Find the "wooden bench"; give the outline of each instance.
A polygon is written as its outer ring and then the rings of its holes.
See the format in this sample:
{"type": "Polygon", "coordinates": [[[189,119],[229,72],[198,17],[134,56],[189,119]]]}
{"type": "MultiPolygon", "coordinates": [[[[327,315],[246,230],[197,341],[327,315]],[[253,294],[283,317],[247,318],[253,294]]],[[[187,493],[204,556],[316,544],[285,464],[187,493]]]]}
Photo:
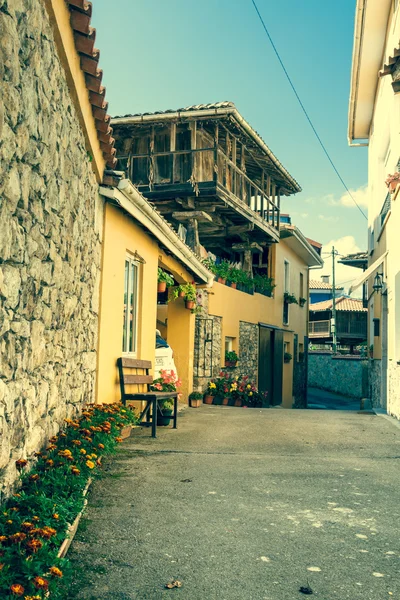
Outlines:
{"type": "Polygon", "coordinates": [[[139,418],[139,423],[143,423],[144,418],[146,417],[146,425],[152,425],[152,437],[156,438],[157,414],[167,419],[173,420],[173,428],[177,429],[178,397],[178,392],[158,392],[150,390],[150,386],[153,382],[153,378],[149,373],[152,366],[151,361],[133,359],[120,357],[117,362],[121,393],[121,401],[125,406],[127,402],[134,401],[145,401],[146,405],[139,418]],[[174,399],[174,407],[173,414],[169,416],[164,415],[157,401],[169,398],[174,399]],[[134,385],[138,388],[145,388],[146,391],[139,391],[132,393],[127,393],[125,389],[125,385],[134,385]]]}

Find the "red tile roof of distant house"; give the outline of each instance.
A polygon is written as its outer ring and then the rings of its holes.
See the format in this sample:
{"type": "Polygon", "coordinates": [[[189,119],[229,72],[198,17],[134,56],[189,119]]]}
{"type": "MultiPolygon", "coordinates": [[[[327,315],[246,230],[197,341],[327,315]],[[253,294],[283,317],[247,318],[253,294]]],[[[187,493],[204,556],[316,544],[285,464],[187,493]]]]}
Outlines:
{"type": "MultiPolygon", "coordinates": [[[[332,290],[333,288],[332,284],[326,282],[313,280],[310,280],[309,285],[309,289],[320,290],[332,290]]],[[[336,286],[336,290],[343,290],[344,288],[345,287],[338,285],[340,286],[336,286]]]]}
{"type": "Polygon", "coordinates": [[[75,46],[79,56],[81,68],[84,73],[86,85],[88,92],[100,145],[107,167],[114,168],[116,164],[116,150],[114,146],[115,139],[111,136],[113,131],[110,125],[110,121],[111,117],[107,114],[108,104],[105,100],[106,89],[101,84],[103,74],[102,70],[98,68],[100,53],[94,46],[96,34],[96,30],[90,26],[92,11],[92,3],[84,0],[67,0],[67,4],[69,9],[71,26],[73,30],[75,46]]]}
{"type": "MultiPolygon", "coordinates": [[[[340,297],[336,299],[336,310],[344,312],[368,312],[368,309],[363,307],[363,301],[359,299],[350,298],[344,297],[340,297]]],[[[315,312],[331,310],[332,308],[332,299],[328,300],[317,303],[310,305],[310,311],[315,312]]]]}

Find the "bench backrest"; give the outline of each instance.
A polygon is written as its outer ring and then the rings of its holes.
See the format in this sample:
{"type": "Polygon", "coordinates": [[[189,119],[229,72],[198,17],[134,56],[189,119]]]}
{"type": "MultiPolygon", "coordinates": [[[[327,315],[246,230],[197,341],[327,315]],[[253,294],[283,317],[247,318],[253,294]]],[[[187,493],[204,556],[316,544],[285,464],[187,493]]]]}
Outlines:
{"type": "Polygon", "coordinates": [[[119,358],[117,362],[119,373],[119,377],[122,401],[126,393],[125,388],[126,385],[135,385],[142,388],[146,385],[146,392],[149,392],[149,387],[153,382],[153,377],[148,373],[152,367],[151,361],[127,358],[119,358]]]}

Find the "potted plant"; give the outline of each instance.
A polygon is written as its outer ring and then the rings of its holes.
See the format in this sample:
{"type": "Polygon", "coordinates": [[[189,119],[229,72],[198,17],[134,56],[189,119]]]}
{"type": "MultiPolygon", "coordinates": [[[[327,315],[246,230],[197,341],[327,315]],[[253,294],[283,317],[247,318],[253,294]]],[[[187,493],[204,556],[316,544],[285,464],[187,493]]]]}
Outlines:
{"type": "Polygon", "coordinates": [[[207,269],[212,273],[215,275],[216,275],[217,271],[217,266],[215,262],[210,258],[206,258],[208,259],[203,259],[202,262],[207,269]]]}
{"type": "Polygon", "coordinates": [[[238,356],[236,352],[234,351],[229,351],[225,353],[225,367],[235,367],[238,361],[238,356]]]}
{"type": "Polygon", "coordinates": [[[254,287],[256,292],[266,295],[270,297],[272,296],[273,291],[276,286],[274,282],[273,278],[267,276],[262,274],[256,274],[253,279],[254,287]]]}
{"type": "Polygon", "coordinates": [[[225,284],[231,267],[228,261],[224,259],[220,263],[216,265],[216,269],[217,281],[220,283],[225,284]]]}
{"type": "Polygon", "coordinates": [[[300,297],[299,299],[299,303],[300,307],[303,307],[306,303],[307,302],[306,298],[300,297]]]}
{"type": "MultiPolygon", "coordinates": [[[[166,370],[162,369],[160,372],[160,377],[154,380],[150,386],[150,390],[158,392],[176,392],[177,388],[181,386],[181,381],[173,370],[166,370]]],[[[157,425],[166,426],[170,423],[170,418],[173,412],[173,406],[174,402],[172,398],[158,400],[158,405],[162,413],[162,416],[157,410],[157,425]]]]}
{"type": "Polygon", "coordinates": [[[385,181],[386,186],[389,188],[390,193],[394,193],[395,192],[397,187],[400,182],[400,172],[395,172],[394,174],[390,174],[388,175],[386,180],[385,181]]]}
{"type": "Polygon", "coordinates": [[[292,359],[293,358],[291,353],[287,352],[285,352],[284,355],[284,361],[285,363],[289,363],[292,359]]]}
{"type": "Polygon", "coordinates": [[[242,276],[243,271],[239,269],[232,267],[229,270],[227,278],[231,288],[235,289],[237,288],[237,284],[241,282],[242,276]]]}
{"type": "Polygon", "coordinates": [[[185,307],[190,310],[194,309],[196,304],[196,287],[193,281],[192,283],[187,283],[180,286],[180,291],[183,295],[185,303],[185,307]]]}
{"type": "Polygon", "coordinates": [[[192,392],[189,396],[189,403],[190,407],[195,408],[199,408],[202,402],[203,396],[200,392],[192,392]]]}
{"type": "Polygon", "coordinates": [[[158,268],[158,292],[162,293],[166,291],[167,287],[172,287],[174,284],[174,280],[172,276],[165,271],[159,267],[158,268]]]}
{"type": "Polygon", "coordinates": [[[284,295],[284,301],[288,303],[289,304],[298,304],[298,301],[294,295],[288,292],[285,292],[284,295]]]}
{"type": "Polygon", "coordinates": [[[214,396],[217,392],[217,386],[214,380],[213,380],[208,383],[208,386],[207,391],[204,396],[204,400],[203,400],[205,404],[213,404],[213,400],[214,396]]]}

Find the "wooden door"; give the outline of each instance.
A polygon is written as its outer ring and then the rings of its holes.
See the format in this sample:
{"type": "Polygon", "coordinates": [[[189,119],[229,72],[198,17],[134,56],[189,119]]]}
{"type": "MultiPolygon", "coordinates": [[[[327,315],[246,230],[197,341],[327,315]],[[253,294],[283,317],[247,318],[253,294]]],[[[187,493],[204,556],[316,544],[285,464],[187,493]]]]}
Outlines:
{"type": "Polygon", "coordinates": [[[268,391],[268,397],[267,401],[272,405],[282,404],[283,382],[283,331],[270,328],[260,325],[259,346],[258,389],[263,392],[268,391]]]}

